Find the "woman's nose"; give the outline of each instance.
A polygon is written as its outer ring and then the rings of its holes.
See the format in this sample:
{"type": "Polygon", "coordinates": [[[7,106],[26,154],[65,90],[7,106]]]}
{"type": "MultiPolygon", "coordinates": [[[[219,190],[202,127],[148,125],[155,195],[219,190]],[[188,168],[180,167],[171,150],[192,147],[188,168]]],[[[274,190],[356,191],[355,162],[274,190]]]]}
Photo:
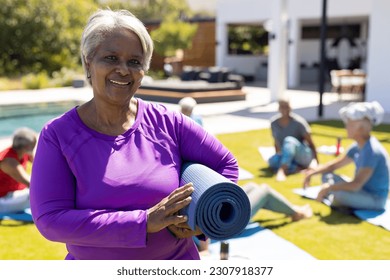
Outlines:
{"type": "Polygon", "coordinates": [[[120,74],[121,76],[125,76],[129,74],[130,72],[126,63],[120,63],[117,67],[116,72],[120,74]]]}

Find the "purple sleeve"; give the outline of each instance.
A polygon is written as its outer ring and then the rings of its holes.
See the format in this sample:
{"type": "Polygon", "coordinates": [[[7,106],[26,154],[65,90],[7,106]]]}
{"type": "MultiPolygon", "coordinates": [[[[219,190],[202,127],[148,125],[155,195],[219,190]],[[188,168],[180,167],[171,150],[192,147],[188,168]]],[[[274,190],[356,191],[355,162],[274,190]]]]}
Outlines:
{"type": "Polygon", "coordinates": [[[134,248],[146,246],[146,212],[141,210],[133,211],[119,211],[112,209],[76,209],[76,185],[76,181],[63,154],[54,134],[44,130],[40,137],[34,162],[32,173],[30,196],[31,206],[34,221],[41,234],[50,240],[76,245],[106,247],[119,247],[134,248]]]}
{"type": "Polygon", "coordinates": [[[188,118],[179,115],[178,127],[177,128],[179,132],[179,142],[180,150],[183,161],[190,161],[204,164],[227,178],[236,183],[238,180],[238,166],[237,161],[231,152],[216,138],[200,126],[188,118]]]}

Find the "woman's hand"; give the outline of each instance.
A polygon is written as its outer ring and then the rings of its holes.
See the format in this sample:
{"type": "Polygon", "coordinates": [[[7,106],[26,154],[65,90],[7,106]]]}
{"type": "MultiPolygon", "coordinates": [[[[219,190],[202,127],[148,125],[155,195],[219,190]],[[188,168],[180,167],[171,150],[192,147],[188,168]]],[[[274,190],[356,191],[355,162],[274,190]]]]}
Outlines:
{"type": "Polygon", "coordinates": [[[151,208],[147,210],[147,232],[152,233],[157,232],[168,226],[173,225],[178,225],[187,222],[188,217],[184,215],[179,215],[178,212],[183,208],[188,205],[191,201],[191,195],[194,189],[192,183],[189,183],[175,190],[168,196],[162,200],[157,204],[151,208]]]}
{"type": "Polygon", "coordinates": [[[326,183],[322,185],[322,189],[321,190],[318,194],[316,200],[320,202],[322,202],[324,199],[325,198],[329,195],[330,189],[330,185],[327,183],[326,183]]]}
{"type": "Polygon", "coordinates": [[[304,188],[309,187],[310,185],[310,181],[313,174],[313,170],[311,169],[308,169],[304,170],[305,179],[304,177],[303,189],[304,188]]]}
{"type": "Polygon", "coordinates": [[[174,235],[178,238],[188,238],[193,236],[197,236],[202,234],[202,232],[197,226],[195,230],[193,230],[189,227],[187,223],[180,223],[182,224],[172,225],[168,226],[168,230],[174,235]]]}

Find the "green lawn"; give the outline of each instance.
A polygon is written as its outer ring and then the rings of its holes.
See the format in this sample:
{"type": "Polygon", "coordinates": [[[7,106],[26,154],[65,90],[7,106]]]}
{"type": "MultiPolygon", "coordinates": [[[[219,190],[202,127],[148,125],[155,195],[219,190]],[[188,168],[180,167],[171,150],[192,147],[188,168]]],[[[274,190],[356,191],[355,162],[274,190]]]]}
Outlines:
{"type": "MultiPolygon", "coordinates": [[[[255,175],[254,181],[258,183],[267,183],[283,194],[291,201],[296,204],[311,204],[315,214],[312,218],[293,223],[283,215],[260,209],[255,218],[261,225],[270,229],[280,236],[292,242],[318,259],[327,259],[336,260],[340,259],[363,260],[371,259],[375,260],[382,259],[390,260],[390,232],[362,221],[352,216],[333,211],[328,207],[315,201],[305,199],[293,193],[292,189],[302,186],[303,174],[290,175],[285,183],[276,182],[274,176],[267,171],[266,164],[261,158],[256,149],[260,146],[269,146],[273,145],[270,131],[266,129],[239,133],[220,135],[218,137],[233,153],[237,158],[240,166],[255,175]]],[[[33,224],[26,224],[9,221],[0,221],[0,259],[25,259],[30,260],[63,259],[67,253],[64,245],[45,240],[39,233],[33,224]]],[[[313,138],[317,146],[324,145],[334,145],[338,136],[345,138],[346,134],[342,123],[337,121],[312,122],[313,138]]],[[[390,125],[383,125],[376,128],[373,133],[383,144],[390,153],[390,125]]],[[[319,155],[319,161],[323,163],[334,157],[327,155],[319,155]]],[[[354,168],[350,167],[343,170],[344,174],[352,176],[354,168]]],[[[342,139],[342,145],[345,149],[352,141],[348,139],[342,139]]],[[[312,180],[312,184],[319,184],[320,180],[319,176],[312,180]]],[[[246,183],[243,180],[240,184],[246,183]]]]}
{"type": "MultiPolygon", "coordinates": [[[[311,218],[292,223],[290,218],[287,218],[283,215],[264,210],[260,210],[255,217],[262,226],[272,229],[275,233],[303,249],[318,259],[336,260],[340,259],[361,260],[374,259],[390,259],[390,251],[388,247],[390,243],[390,232],[362,221],[352,216],[333,211],[328,207],[318,202],[302,198],[292,192],[293,188],[302,187],[303,174],[290,175],[286,182],[277,182],[274,176],[266,169],[267,164],[262,160],[256,149],[260,146],[269,146],[273,145],[270,129],[239,133],[220,135],[219,139],[231,150],[238,160],[240,166],[255,175],[254,181],[258,183],[267,183],[285,196],[295,204],[311,204],[315,215],[311,218]]],[[[313,140],[317,146],[336,144],[336,137],[346,137],[346,132],[342,122],[336,121],[311,122],[313,140]]],[[[382,143],[390,154],[390,125],[383,125],[376,128],[373,133],[382,143]]],[[[319,163],[324,163],[333,158],[333,156],[319,154],[319,163]]],[[[342,173],[352,177],[354,168],[352,166],[343,169],[342,173]]],[[[348,139],[342,139],[342,145],[345,149],[353,142],[348,139]]],[[[320,183],[320,175],[312,179],[312,185],[320,183]]],[[[240,184],[247,182],[243,180],[240,184]]]]}

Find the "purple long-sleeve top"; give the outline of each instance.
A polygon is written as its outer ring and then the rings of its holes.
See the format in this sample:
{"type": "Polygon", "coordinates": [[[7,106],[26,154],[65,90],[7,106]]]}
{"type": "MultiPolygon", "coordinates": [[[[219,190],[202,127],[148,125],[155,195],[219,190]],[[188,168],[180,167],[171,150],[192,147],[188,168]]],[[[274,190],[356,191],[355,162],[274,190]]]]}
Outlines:
{"type": "Polygon", "coordinates": [[[156,233],[147,233],[147,210],[159,202],[179,186],[180,169],[183,161],[201,162],[236,183],[238,175],[238,168],[236,159],[218,140],[189,118],[160,106],[138,99],[138,112],[134,125],[122,135],[114,136],[105,135],[89,128],[82,122],[75,108],[48,123],[41,132],[33,167],[30,192],[32,214],[37,227],[43,236],[50,240],[66,243],[68,254],[66,259],[199,259],[199,255],[192,238],[176,239],[166,228],[156,233]]]}

